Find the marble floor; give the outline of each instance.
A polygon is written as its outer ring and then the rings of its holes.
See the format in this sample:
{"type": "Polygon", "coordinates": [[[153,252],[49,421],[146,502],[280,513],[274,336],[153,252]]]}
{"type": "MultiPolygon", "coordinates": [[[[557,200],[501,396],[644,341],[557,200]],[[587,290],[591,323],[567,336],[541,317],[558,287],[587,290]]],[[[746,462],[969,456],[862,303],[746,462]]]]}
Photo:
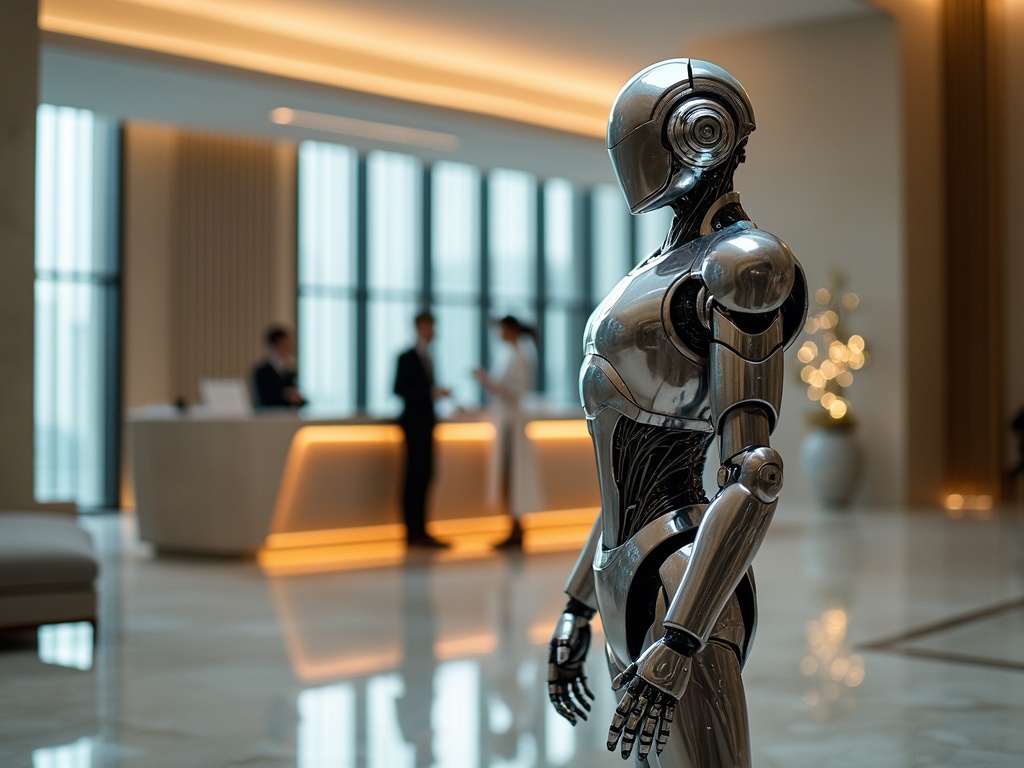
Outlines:
{"type": "MultiPolygon", "coordinates": [[[[471,556],[413,553],[400,566],[273,576],[253,562],[157,557],[136,539],[130,515],[85,519],[102,552],[101,616],[97,643],[88,624],[43,627],[37,644],[0,644],[0,765],[4,768],[217,768],[221,766],[312,768],[612,766],[625,764],[603,747],[613,701],[600,651],[592,652],[588,670],[599,699],[591,720],[574,729],[556,717],[545,700],[546,639],[563,603],[561,586],[576,553],[471,556]]],[[[855,510],[840,514],[788,509],[775,522],[756,561],[761,617],[753,654],[745,670],[755,768],[902,768],[906,767],[1019,768],[1024,765],[1024,519],[1018,512],[954,518],[941,511],[855,510]]]]}

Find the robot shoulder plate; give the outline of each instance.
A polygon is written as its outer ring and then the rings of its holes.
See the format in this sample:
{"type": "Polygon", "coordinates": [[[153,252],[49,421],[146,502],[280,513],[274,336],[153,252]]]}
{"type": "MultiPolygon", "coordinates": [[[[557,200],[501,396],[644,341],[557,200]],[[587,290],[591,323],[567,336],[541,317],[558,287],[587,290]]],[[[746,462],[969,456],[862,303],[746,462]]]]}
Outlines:
{"type": "Polygon", "coordinates": [[[792,294],[802,276],[798,262],[787,245],[772,234],[753,228],[723,232],[710,243],[700,265],[700,273],[709,297],[728,310],[741,313],[762,313],[774,311],[783,306],[792,294]]]}

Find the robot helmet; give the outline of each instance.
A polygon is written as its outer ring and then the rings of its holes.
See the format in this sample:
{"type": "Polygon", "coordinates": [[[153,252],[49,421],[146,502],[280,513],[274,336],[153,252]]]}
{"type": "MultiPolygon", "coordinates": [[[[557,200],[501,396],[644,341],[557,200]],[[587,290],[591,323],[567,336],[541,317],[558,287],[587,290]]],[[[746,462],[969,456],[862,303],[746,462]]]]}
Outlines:
{"type": "Polygon", "coordinates": [[[668,60],[649,66],[631,78],[618,94],[612,108],[607,131],[607,146],[617,178],[632,213],[643,213],[665,205],[696,187],[704,171],[720,166],[732,157],[736,149],[755,128],[752,106],[742,86],[729,72],[709,62],[682,58],[668,60]]]}

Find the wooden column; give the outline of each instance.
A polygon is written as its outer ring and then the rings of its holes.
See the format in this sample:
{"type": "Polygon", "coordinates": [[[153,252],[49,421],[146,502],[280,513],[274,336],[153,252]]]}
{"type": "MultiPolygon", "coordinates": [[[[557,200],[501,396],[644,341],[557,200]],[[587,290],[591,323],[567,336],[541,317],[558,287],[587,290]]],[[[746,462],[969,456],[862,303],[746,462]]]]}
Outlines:
{"type": "Polygon", "coordinates": [[[0,26],[0,152],[0,319],[0,355],[4,372],[0,389],[0,509],[26,509],[34,507],[34,317],[35,150],[39,47],[36,0],[8,0],[3,7],[3,22],[0,26]]]}
{"type": "Polygon", "coordinates": [[[946,380],[944,493],[999,495],[1003,458],[1002,389],[1004,364],[1002,342],[1003,295],[1002,176],[1003,152],[1000,137],[1002,117],[999,3],[991,0],[945,0],[942,13],[946,190],[945,199],[946,341],[946,380]]]}

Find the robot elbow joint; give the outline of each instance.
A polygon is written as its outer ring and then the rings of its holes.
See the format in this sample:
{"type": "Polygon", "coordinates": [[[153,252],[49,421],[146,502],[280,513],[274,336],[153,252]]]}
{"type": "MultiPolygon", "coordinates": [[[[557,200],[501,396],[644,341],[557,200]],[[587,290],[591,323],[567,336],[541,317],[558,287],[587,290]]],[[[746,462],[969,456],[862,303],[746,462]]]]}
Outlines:
{"type": "Polygon", "coordinates": [[[760,501],[767,504],[776,500],[781,490],[783,483],[783,464],[780,454],[772,448],[766,447],[760,447],[750,451],[742,460],[738,480],[746,488],[760,501]]]}

